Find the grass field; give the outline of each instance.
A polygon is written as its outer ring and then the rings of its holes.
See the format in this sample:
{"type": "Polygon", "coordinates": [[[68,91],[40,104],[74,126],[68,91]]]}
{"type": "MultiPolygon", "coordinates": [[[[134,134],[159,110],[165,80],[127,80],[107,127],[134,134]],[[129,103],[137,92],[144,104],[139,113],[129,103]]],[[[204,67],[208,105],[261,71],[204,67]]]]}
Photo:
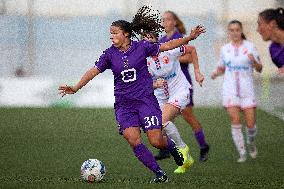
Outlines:
{"type": "MultiPolygon", "coordinates": [[[[148,182],[154,175],[145,168],[136,159],[125,140],[117,132],[117,128],[112,109],[61,109],[52,108],[42,109],[0,108],[0,188],[96,188],[172,188],[252,188],[284,188],[284,121],[260,110],[257,113],[257,122],[258,128],[257,143],[259,154],[256,160],[249,159],[243,164],[236,163],[237,155],[231,137],[228,117],[223,109],[213,108],[197,108],[195,112],[202,123],[211,147],[210,158],[206,163],[200,163],[196,161],[190,171],[183,175],[174,175],[173,171],[176,167],[172,158],[159,163],[171,179],[168,184],[149,184],[148,182]],[[83,161],[90,158],[96,158],[102,160],[108,169],[104,182],[100,183],[85,183],[80,180],[80,167],[83,161]]],[[[194,159],[198,160],[199,150],[191,130],[182,119],[176,119],[177,123],[184,139],[189,145],[194,159]]],[[[145,138],[143,140],[149,145],[145,138]]]]}

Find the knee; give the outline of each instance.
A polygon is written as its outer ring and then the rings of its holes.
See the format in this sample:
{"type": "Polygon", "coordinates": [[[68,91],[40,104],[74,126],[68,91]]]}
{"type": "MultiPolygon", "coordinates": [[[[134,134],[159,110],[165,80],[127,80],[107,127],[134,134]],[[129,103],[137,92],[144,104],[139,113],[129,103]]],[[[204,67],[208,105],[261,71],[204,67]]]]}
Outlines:
{"type": "Polygon", "coordinates": [[[129,136],[125,136],[123,137],[127,140],[131,147],[135,147],[136,146],[142,142],[140,136],[135,136],[127,135],[129,136]]]}
{"type": "Polygon", "coordinates": [[[235,125],[238,124],[240,124],[240,119],[237,117],[231,117],[231,123],[235,125]]]}

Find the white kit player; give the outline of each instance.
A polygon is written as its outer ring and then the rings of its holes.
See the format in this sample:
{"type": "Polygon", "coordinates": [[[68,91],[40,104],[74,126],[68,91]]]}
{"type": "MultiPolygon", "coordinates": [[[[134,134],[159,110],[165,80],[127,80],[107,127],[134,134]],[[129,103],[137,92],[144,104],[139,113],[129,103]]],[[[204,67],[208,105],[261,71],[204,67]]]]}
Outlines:
{"type": "Polygon", "coordinates": [[[252,43],[244,39],[242,45],[239,47],[235,46],[230,43],[226,44],[221,50],[221,55],[220,60],[218,65],[219,69],[225,69],[223,85],[222,90],[223,102],[223,106],[227,108],[233,106],[238,106],[242,108],[240,109],[252,108],[256,107],[256,102],[254,90],[253,79],[252,75],[253,71],[252,63],[248,57],[248,55],[253,56],[256,61],[260,64],[258,52],[257,52],[252,43]]]}
{"type": "Polygon", "coordinates": [[[228,25],[228,32],[231,42],[221,47],[220,58],[217,69],[212,73],[211,78],[214,79],[218,76],[224,74],[222,93],[223,101],[223,105],[226,109],[231,119],[231,131],[233,140],[240,156],[237,162],[244,162],[246,159],[246,151],[240,118],[240,112],[243,111],[245,122],[247,126],[246,134],[247,138],[247,142],[249,149],[249,153],[252,158],[256,158],[257,152],[255,142],[256,131],[255,115],[256,101],[254,92],[253,75],[253,69],[261,73],[262,67],[258,53],[252,42],[247,41],[242,31],[242,23],[236,20],[232,20],[228,25]]]}
{"type": "MultiPolygon", "coordinates": [[[[182,153],[186,163],[182,166],[180,166],[173,172],[178,173],[185,173],[193,163],[193,158],[189,154],[189,149],[182,139],[176,127],[172,122],[177,115],[190,103],[190,90],[192,86],[189,83],[186,79],[181,69],[180,64],[178,57],[185,54],[187,50],[186,46],[181,46],[181,47],[171,50],[159,53],[159,56],[149,57],[148,56],[147,61],[148,69],[153,79],[154,93],[159,103],[160,107],[162,111],[162,117],[163,129],[167,136],[173,140],[174,140],[181,153],[182,153]]],[[[158,37],[155,33],[144,33],[144,39],[152,42],[156,42],[158,37]]]]}

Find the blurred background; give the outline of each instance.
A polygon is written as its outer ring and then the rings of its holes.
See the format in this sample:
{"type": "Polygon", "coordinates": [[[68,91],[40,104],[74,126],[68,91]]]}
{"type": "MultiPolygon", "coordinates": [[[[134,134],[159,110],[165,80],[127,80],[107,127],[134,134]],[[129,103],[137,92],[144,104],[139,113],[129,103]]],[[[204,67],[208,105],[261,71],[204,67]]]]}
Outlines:
{"type": "Polygon", "coordinates": [[[230,20],[237,19],[243,23],[245,33],[248,39],[256,45],[265,68],[261,74],[255,73],[255,84],[259,107],[284,119],[284,76],[278,75],[268,53],[269,42],[263,42],[260,35],[256,31],[258,13],[267,8],[284,7],[284,0],[155,0],[107,0],[0,0],[0,106],[7,107],[15,106],[26,107],[113,107],[113,77],[110,71],[101,74],[75,95],[62,98],[56,93],[59,84],[75,84],[86,70],[90,68],[103,51],[111,45],[109,38],[109,27],[112,22],[119,19],[124,19],[130,21],[138,9],[145,4],[159,10],[161,14],[167,10],[174,11],[183,21],[188,31],[197,24],[203,24],[207,29],[207,33],[191,43],[196,46],[199,57],[201,71],[204,73],[206,79],[202,88],[195,83],[195,93],[194,98],[196,106],[221,106],[221,91],[222,77],[214,81],[210,80],[210,74],[215,67],[218,60],[220,47],[227,42],[227,25],[230,20]]]}

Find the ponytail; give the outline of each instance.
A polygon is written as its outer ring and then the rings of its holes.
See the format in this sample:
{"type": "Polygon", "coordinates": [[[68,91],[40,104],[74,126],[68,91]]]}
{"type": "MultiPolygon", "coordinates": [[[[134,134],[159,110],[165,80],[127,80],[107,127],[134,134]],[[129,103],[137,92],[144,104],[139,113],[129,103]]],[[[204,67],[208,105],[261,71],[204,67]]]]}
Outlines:
{"type": "Polygon", "coordinates": [[[244,41],[245,40],[247,39],[244,33],[242,31],[241,36],[241,37],[244,41]]]}
{"type": "Polygon", "coordinates": [[[163,31],[163,27],[161,24],[160,13],[156,10],[151,9],[149,6],[144,6],[142,7],[141,7],[133,18],[133,19],[131,23],[123,20],[119,20],[112,23],[112,26],[116,26],[119,27],[125,32],[129,33],[129,37],[135,37],[138,39],[143,33],[144,32],[148,32],[159,33],[163,31]]]}

